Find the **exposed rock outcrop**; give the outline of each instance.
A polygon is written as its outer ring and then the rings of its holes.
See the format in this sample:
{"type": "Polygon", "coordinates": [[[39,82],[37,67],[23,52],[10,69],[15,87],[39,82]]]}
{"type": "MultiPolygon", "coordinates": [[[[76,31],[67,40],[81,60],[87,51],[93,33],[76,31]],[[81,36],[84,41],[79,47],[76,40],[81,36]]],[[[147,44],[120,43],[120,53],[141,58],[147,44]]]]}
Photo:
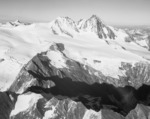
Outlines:
{"type": "Polygon", "coordinates": [[[13,108],[14,108],[17,97],[18,96],[14,93],[8,92],[0,92],[0,119],[9,119],[9,116],[13,108]]]}

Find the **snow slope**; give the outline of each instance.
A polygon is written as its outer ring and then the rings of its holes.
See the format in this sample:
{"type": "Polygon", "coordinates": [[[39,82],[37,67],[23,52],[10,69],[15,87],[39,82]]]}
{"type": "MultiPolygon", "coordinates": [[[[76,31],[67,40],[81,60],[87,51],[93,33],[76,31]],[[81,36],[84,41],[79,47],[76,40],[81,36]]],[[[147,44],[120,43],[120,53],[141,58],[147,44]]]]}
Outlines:
{"type": "Polygon", "coordinates": [[[34,106],[34,104],[36,104],[39,99],[43,98],[44,97],[39,94],[31,93],[26,93],[28,94],[21,95],[18,97],[14,110],[13,109],[10,115],[10,116],[14,116],[19,113],[25,111],[27,111],[29,109],[30,111],[30,107],[34,106]]]}
{"type": "MultiPolygon", "coordinates": [[[[99,70],[105,75],[113,77],[118,79],[118,75],[125,75],[123,71],[119,70],[119,66],[121,65],[121,62],[128,62],[133,64],[136,62],[144,61],[149,61],[145,59],[150,59],[150,55],[149,51],[145,48],[133,42],[126,42],[125,39],[129,35],[125,31],[118,29],[112,28],[114,27],[103,25],[103,33],[107,34],[110,29],[115,35],[115,40],[108,37],[99,38],[97,35],[90,30],[92,22],[91,20],[89,28],[87,25],[86,31],[79,29],[74,21],[67,17],[60,17],[55,20],[51,22],[47,23],[36,23],[29,25],[19,25],[15,26],[5,25],[0,26],[0,90],[2,91],[7,90],[12,83],[15,79],[20,70],[23,66],[25,64],[34,56],[38,53],[48,50],[50,46],[53,42],[59,43],[63,43],[65,45],[65,49],[64,53],[70,58],[92,67],[97,70],[99,70]],[[94,62],[98,60],[100,62],[94,62]]],[[[55,52],[50,52],[49,57],[55,59],[51,62],[53,62],[54,66],[59,67],[57,68],[65,67],[65,63],[59,53],[55,52]]],[[[85,23],[85,19],[80,25],[85,23]]]]}

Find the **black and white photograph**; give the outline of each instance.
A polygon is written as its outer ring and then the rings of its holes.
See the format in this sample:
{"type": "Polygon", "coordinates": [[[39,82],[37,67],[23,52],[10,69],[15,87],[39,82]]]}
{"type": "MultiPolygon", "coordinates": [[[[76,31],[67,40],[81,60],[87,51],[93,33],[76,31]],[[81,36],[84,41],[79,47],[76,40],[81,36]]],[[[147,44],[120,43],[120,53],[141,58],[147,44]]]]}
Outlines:
{"type": "Polygon", "coordinates": [[[0,119],[150,119],[150,0],[0,0],[0,119]]]}

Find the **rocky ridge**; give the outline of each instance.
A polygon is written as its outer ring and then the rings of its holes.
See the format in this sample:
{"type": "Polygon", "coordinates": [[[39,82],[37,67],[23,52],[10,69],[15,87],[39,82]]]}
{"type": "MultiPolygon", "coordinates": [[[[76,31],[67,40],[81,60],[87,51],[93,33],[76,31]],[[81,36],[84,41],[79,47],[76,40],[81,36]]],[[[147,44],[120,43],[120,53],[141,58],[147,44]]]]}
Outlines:
{"type": "MultiPolygon", "coordinates": [[[[18,111],[18,113],[13,115],[13,112],[11,116],[12,119],[22,118],[27,118],[31,119],[37,117],[35,118],[44,119],[53,118],[84,119],[100,118],[111,119],[133,119],[137,117],[139,113],[148,118],[149,111],[149,107],[143,105],[149,105],[149,91],[146,92],[150,87],[142,86],[149,83],[149,65],[147,64],[138,63],[133,66],[129,64],[123,62],[120,70],[126,70],[126,77],[120,77],[120,80],[108,77],[99,72],[99,75],[95,75],[96,70],[90,67],[73,60],[66,56],[63,52],[65,49],[64,45],[60,43],[55,43],[50,46],[49,50],[40,54],[36,55],[28,64],[23,67],[16,80],[12,85],[9,90],[16,93],[20,93],[20,96],[27,95],[31,95],[35,93],[37,95],[41,95],[39,99],[38,97],[36,102],[27,109],[22,111],[18,111]],[[59,61],[60,65],[56,65],[48,54],[51,52],[59,52],[63,59],[59,61]],[[147,113],[143,113],[139,110],[147,110],[147,113]],[[147,93],[142,97],[141,95],[143,92],[147,93]],[[45,106],[48,104],[50,106],[45,106]]],[[[14,109],[12,112],[16,110],[14,109]]]]}

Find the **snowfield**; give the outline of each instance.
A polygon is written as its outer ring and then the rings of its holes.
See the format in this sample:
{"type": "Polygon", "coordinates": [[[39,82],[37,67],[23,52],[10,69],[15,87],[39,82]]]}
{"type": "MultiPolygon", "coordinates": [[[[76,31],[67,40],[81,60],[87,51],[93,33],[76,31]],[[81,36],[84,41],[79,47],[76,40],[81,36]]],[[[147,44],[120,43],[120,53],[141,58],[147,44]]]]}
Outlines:
{"type": "MultiPolygon", "coordinates": [[[[146,48],[142,47],[144,43],[142,42],[138,42],[141,46],[134,42],[126,42],[125,39],[128,35],[125,31],[118,29],[117,30],[109,25],[107,30],[104,26],[103,30],[103,34],[108,34],[108,28],[112,30],[116,36],[115,39],[110,39],[109,37],[105,38],[99,38],[96,33],[90,31],[91,26],[84,30],[79,28],[85,23],[85,20],[78,25],[69,18],[62,17],[64,18],[59,17],[55,20],[51,22],[47,23],[37,23],[26,25],[17,22],[17,26],[12,26],[14,25],[8,24],[0,25],[0,91],[4,91],[8,89],[15,79],[20,70],[23,66],[25,64],[34,56],[38,53],[48,50],[52,43],[63,43],[65,47],[65,52],[66,56],[82,63],[88,65],[101,72],[105,75],[113,77],[118,79],[118,75],[125,76],[124,72],[119,69],[121,62],[128,62],[133,64],[141,61],[146,62],[150,62],[146,59],[150,59],[150,53],[146,48]],[[97,63],[93,62],[96,60],[100,62],[97,63]]],[[[54,66],[58,68],[62,68],[66,66],[65,61],[60,53],[55,52],[49,52],[48,57],[53,61],[51,61],[54,66]]]]}
{"type": "Polygon", "coordinates": [[[28,93],[29,94],[20,95],[17,100],[14,110],[13,109],[10,115],[11,116],[15,116],[15,115],[24,111],[26,111],[30,110],[31,107],[35,105],[33,104],[36,104],[39,99],[43,98],[40,94],[28,93]]]}

